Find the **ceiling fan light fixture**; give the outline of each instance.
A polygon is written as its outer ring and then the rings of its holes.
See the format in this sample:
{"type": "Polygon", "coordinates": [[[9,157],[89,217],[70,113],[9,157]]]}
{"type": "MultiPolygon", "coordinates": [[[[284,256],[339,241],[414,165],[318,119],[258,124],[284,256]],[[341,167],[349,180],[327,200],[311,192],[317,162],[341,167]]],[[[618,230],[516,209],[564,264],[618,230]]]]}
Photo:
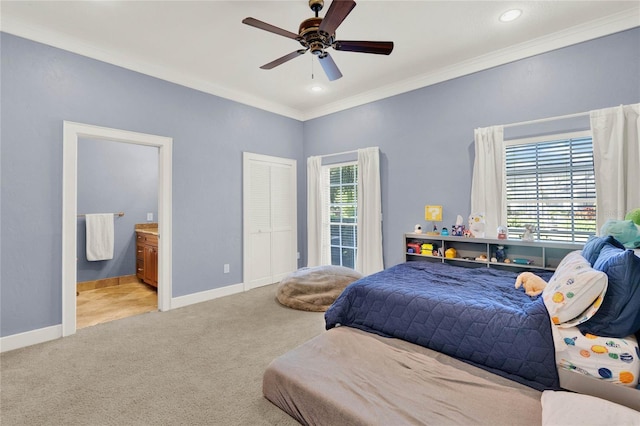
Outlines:
{"type": "Polygon", "coordinates": [[[330,7],[323,18],[319,17],[318,13],[324,5],[324,0],[308,0],[310,7],[316,16],[301,21],[297,34],[256,19],[249,16],[242,20],[244,24],[297,41],[303,48],[283,56],[260,67],[262,69],[272,69],[303,54],[308,51],[317,57],[329,81],[333,81],[341,78],[342,74],[333,59],[326,50],[330,48],[341,51],[388,55],[393,51],[393,42],[336,40],[336,30],[356,5],[355,0],[332,0],[330,7]]]}
{"type": "Polygon", "coordinates": [[[510,22],[515,20],[521,16],[522,12],[522,10],[518,9],[512,9],[504,12],[498,19],[502,22],[510,22]]]}

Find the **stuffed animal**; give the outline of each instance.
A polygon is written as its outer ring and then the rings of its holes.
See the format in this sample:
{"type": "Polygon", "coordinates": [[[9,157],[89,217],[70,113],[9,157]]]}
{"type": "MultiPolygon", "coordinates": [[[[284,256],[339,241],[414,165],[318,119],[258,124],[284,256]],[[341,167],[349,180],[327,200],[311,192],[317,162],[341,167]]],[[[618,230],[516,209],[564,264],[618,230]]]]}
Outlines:
{"type": "Polygon", "coordinates": [[[533,297],[538,295],[542,293],[546,286],[547,282],[540,277],[530,272],[524,272],[519,274],[516,280],[515,285],[516,290],[522,285],[524,289],[526,294],[533,297]]]}
{"type": "Polygon", "coordinates": [[[636,224],[636,225],[640,226],[640,208],[636,208],[636,209],[630,211],[626,214],[625,219],[626,220],[630,220],[636,224]]]}
{"type": "Polygon", "coordinates": [[[535,225],[527,224],[528,225],[524,225],[525,230],[522,236],[522,240],[529,241],[533,241],[534,239],[534,235],[536,231],[536,227],[535,225]]]}
{"type": "Polygon", "coordinates": [[[469,215],[469,229],[473,237],[480,238],[485,238],[485,222],[484,213],[477,213],[469,215]]]}
{"type": "Polygon", "coordinates": [[[640,225],[636,225],[632,220],[616,220],[610,219],[605,222],[600,231],[601,236],[611,235],[612,236],[627,248],[640,248],[640,225]]]}

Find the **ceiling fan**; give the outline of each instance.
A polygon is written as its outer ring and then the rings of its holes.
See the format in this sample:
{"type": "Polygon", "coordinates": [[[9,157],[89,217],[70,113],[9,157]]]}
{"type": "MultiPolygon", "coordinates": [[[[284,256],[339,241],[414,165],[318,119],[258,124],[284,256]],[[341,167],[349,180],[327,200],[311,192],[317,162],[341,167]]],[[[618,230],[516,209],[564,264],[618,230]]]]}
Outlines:
{"type": "Polygon", "coordinates": [[[304,47],[279,58],[260,67],[262,69],[272,69],[309,51],[317,56],[324,71],[330,81],[341,78],[342,74],[327,50],[330,46],[339,51],[347,51],[364,53],[389,55],[394,47],[393,42],[383,41],[347,41],[335,39],[335,31],[342,22],[356,5],[354,0],[333,0],[324,18],[320,18],[318,14],[324,5],[324,0],[309,0],[309,6],[316,16],[306,19],[300,24],[298,35],[251,17],[245,18],[242,22],[247,25],[293,39],[299,42],[304,47]]]}

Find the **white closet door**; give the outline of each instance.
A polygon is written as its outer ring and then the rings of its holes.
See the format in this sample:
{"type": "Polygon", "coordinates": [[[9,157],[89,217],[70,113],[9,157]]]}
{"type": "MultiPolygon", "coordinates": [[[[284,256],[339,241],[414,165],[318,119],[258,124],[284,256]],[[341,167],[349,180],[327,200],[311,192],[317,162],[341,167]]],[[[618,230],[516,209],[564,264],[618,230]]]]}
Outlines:
{"type": "Polygon", "coordinates": [[[248,227],[248,248],[250,252],[249,258],[251,262],[248,279],[245,278],[251,288],[271,283],[271,229],[270,166],[266,163],[252,160],[249,171],[249,184],[250,201],[247,207],[249,216],[248,227]]]}
{"type": "Polygon", "coordinates": [[[273,164],[271,168],[271,216],[272,232],[271,245],[272,253],[280,254],[272,257],[272,278],[273,282],[279,281],[296,268],[297,261],[296,239],[296,207],[294,203],[295,198],[295,176],[292,172],[293,168],[289,165],[273,164]]]}
{"type": "Polygon", "coordinates": [[[296,165],[295,160],[244,153],[244,247],[243,266],[245,290],[277,282],[297,268],[297,217],[296,194],[296,165]]]}

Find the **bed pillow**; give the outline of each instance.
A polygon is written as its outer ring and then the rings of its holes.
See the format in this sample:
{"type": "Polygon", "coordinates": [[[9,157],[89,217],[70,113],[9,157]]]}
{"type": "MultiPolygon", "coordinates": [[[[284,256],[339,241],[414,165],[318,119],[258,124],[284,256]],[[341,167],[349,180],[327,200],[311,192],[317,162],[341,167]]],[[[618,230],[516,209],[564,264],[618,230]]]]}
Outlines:
{"type": "Polygon", "coordinates": [[[636,256],[632,250],[624,250],[607,243],[602,249],[594,265],[595,269],[605,272],[608,277],[608,289],[601,306],[597,313],[588,321],[578,326],[583,333],[589,333],[601,336],[623,338],[640,330],[640,258],[636,256]]]}
{"type": "Polygon", "coordinates": [[[568,254],[560,263],[543,292],[543,300],[551,318],[552,323],[559,325],[570,321],[572,326],[576,326],[576,322],[571,320],[579,319],[578,323],[586,321],[593,316],[599,307],[603,296],[607,290],[607,275],[603,272],[591,268],[590,264],[582,255],[580,251],[575,251],[568,254]]]}
{"type": "Polygon", "coordinates": [[[597,259],[603,246],[609,244],[624,250],[624,246],[611,235],[602,237],[591,236],[585,244],[582,250],[583,257],[589,261],[590,265],[594,266],[593,265],[597,259]]]}
{"type": "Polygon", "coordinates": [[[553,391],[545,390],[541,395],[542,415],[542,426],[561,425],[604,425],[608,426],[615,425],[640,425],[640,412],[616,403],[592,396],[562,391],[553,391]]]}

